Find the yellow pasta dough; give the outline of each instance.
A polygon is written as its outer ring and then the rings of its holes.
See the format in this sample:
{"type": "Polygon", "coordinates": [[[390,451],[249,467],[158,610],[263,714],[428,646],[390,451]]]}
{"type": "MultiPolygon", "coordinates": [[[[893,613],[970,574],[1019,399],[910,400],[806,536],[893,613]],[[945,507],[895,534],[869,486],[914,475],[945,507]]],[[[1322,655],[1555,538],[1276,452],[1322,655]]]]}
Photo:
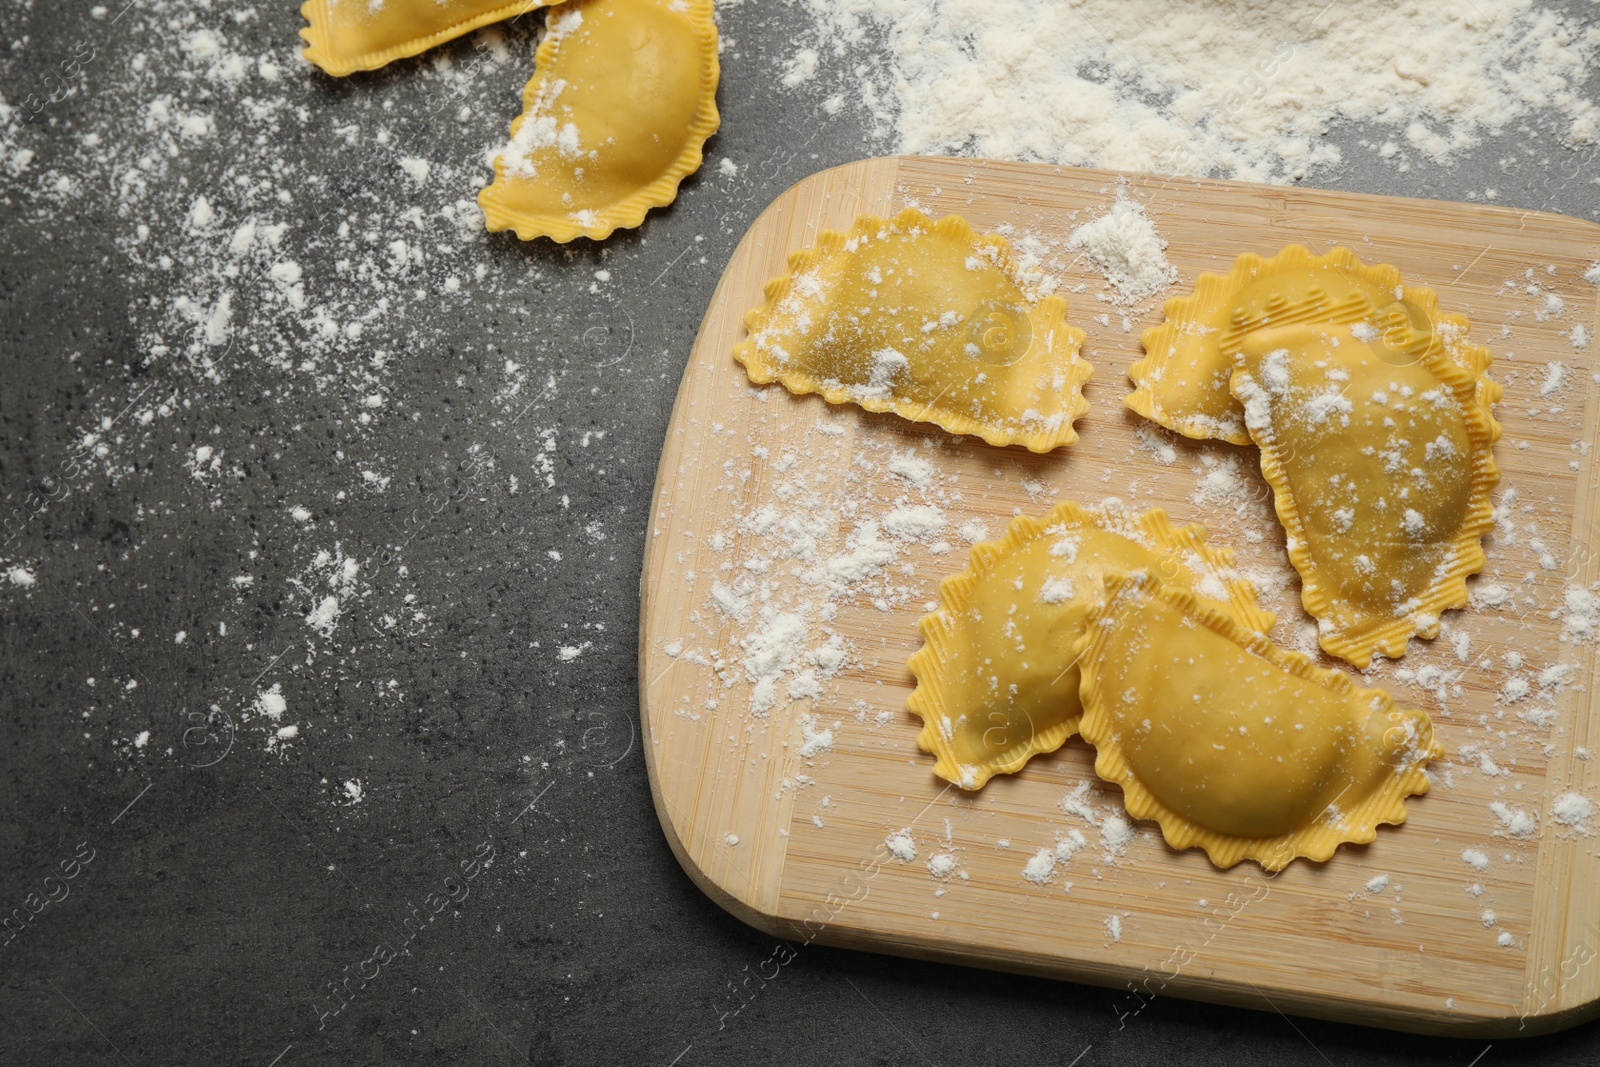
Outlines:
{"type": "Polygon", "coordinates": [[[1179,849],[1199,847],[1221,868],[1248,858],[1277,871],[1299,856],[1322,862],[1341,844],[1371,842],[1379,825],[1405,822],[1405,798],[1428,791],[1425,765],[1442,754],[1425,712],[1398,708],[1386,693],[1356,686],[1344,673],[1317,668],[1306,656],[1280,649],[1181,588],[1142,574],[1113,577],[1081,643],[1082,736],[1097,749],[1095,772],[1122,787],[1130,815],[1157,821],[1168,844],[1179,849]]]}
{"type": "Polygon", "coordinates": [[[1018,444],[1041,453],[1077,440],[1073,422],[1089,409],[1081,390],[1093,369],[1079,354],[1084,332],[1065,323],[1066,302],[1056,296],[1040,297],[1023,285],[1003,237],[975,235],[966,222],[952,215],[936,223],[912,208],[889,220],[868,216],[858,219],[849,233],[823,232],[814,248],[791,256],[789,273],[768,283],[765,305],[746,316],[750,337],[735,348],[735,356],[758,385],[778,381],[795,394],[818,393],[830,403],[852,402],[868,410],[936,424],[955,434],[976,434],[995,446],[1018,444]]]}
{"type": "Polygon", "coordinates": [[[1254,631],[1271,629],[1273,616],[1259,608],[1253,587],[1236,573],[1232,553],[1207,545],[1201,526],[1174,527],[1160,508],[1136,516],[1114,501],[1088,510],[1070,502],[1058,505],[1042,520],[1024,516],[1014,520],[1004,540],[974,546],[968,570],[941,582],[939,610],[924,617],[919,627],[926,643],[907,664],[918,680],[907,706],[925,721],[918,744],[937,757],[935,774],[967,789],[980,789],[992,775],[1015,773],[1033,756],[1055,750],[1076,732],[1082,709],[1078,699],[1079,675],[1071,656],[1090,615],[1103,599],[1104,574],[1147,569],[1198,593],[1254,631]]]}
{"type": "Polygon", "coordinates": [[[1128,370],[1135,388],[1125,399],[1126,405],[1149,419],[1192,438],[1217,438],[1237,444],[1250,444],[1241,408],[1228,389],[1233,363],[1226,348],[1255,330],[1299,323],[1365,324],[1376,332],[1375,349],[1392,362],[1409,362],[1416,346],[1436,337],[1454,361],[1481,380],[1485,405],[1499,400],[1502,389],[1484,374],[1491,360],[1487,349],[1467,341],[1468,322],[1463,316],[1442,314],[1432,290],[1404,286],[1397,270],[1389,265],[1364,266],[1349,249],[1337,248],[1319,257],[1300,246],[1290,246],[1269,260],[1253,254],[1240,255],[1227,275],[1201,274],[1191,295],[1170,300],[1164,307],[1165,323],[1145,331],[1141,339],[1147,354],[1128,370]]]}
{"type": "Polygon", "coordinates": [[[711,0],[573,0],[551,11],[548,34],[536,54],[536,74],[524,89],[524,111],[512,125],[509,141],[495,160],[495,181],[478,195],[489,231],[514,230],[523,241],[542,236],[564,243],[580,235],[600,241],[616,229],[640,226],[648,210],[672,203],[681,180],[701,165],[703,144],[720,125],[715,99],[719,66],[711,0]]]}
{"type": "Polygon", "coordinates": [[[300,31],[307,44],[302,55],[331,75],[338,76],[378,68],[397,59],[408,57],[487,25],[546,6],[550,0],[352,0],[307,0],[300,10],[309,25],[300,31]]]}
{"type": "Polygon", "coordinates": [[[1465,578],[1485,565],[1480,539],[1493,525],[1490,493],[1500,477],[1491,449],[1499,431],[1485,404],[1480,380],[1449,358],[1437,336],[1418,348],[1413,362],[1400,363],[1375,346],[1371,330],[1357,323],[1348,325],[1302,324],[1256,329],[1239,342],[1229,388],[1243,404],[1247,428],[1260,449],[1262,471],[1274,491],[1277,514],[1286,531],[1289,557],[1302,579],[1302,604],[1318,620],[1322,649],[1365,670],[1374,652],[1398,658],[1412,635],[1437,636],[1441,612],[1466,604],[1465,578]]]}

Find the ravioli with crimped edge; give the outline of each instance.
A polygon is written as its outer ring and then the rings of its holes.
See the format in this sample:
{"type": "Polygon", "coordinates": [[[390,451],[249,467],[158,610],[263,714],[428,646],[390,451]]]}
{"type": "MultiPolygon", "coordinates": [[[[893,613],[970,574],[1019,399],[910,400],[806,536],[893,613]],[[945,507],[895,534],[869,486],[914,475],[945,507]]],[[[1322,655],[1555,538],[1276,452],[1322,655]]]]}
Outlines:
{"type": "Polygon", "coordinates": [[[1277,871],[1298,857],[1324,862],[1343,844],[1372,842],[1380,825],[1404,823],[1407,798],[1428,792],[1427,763],[1443,754],[1425,711],[1398,708],[1388,693],[1356,685],[1342,672],[1317,668],[1307,656],[1275,647],[1265,636],[1248,631],[1227,613],[1146,572],[1108,577],[1103,604],[1092,614],[1077,653],[1081,669],[1082,737],[1096,748],[1096,774],[1122,788],[1129,815],[1158,822],[1165,841],[1176,849],[1199,847],[1221,868],[1249,859],[1277,871]]]}
{"type": "Polygon", "coordinates": [[[1223,347],[1253,331],[1297,324],[1362,324],[1397,363],[1407,361],[1407,348],[1415,337],[1436,337],[1452,360],[1479,380],[1484,405],[1496,404],[1504,390],[1485,375],[1491,361],[1489,350],[1468,340],[1469,322],[1463,315],[1441,313],[1436,296],[1430,289],[1405,285],[1393,265],[1364,265],[1351,250],[1341,247],[1319,256],[1293,244],[1270,258],[1243,253],[1226,274],[1201,273],[1192,294],[1171,299],[1164,306],[1165,322],[1144,332],[1140,340],[1147,354],[1131,366],[1128,373],[1135,389],[1124,398],[1125,405],[1147,418],[1193,439],[1217,438],[1236,444],[1250,444],[1242,407],[1228,389],[1234,363],[1223,347]]]}
{"type": "Polygon", "coordinates": [[[1481,379],[1451,359],[1437,335],[1416,339],[1405,363],[1360,325],[1298,324],[1253,330],[1234,346],[1230,391],[1241,403],[1285,532],[1289,558],[1301,577],[1303,606],[1318,622],[1321,647],[1365,670],[1374,654],[1401,657],[1411,636],[1436,637],[1442,612],[1467,604],[1466,578],[1486,564],[1480,540],[1493,528],[1491,492],[1500,479],[1491,448],[1500,431],[1485,403],[1481,379]]]}
{"type": "Polygon", "coordinates": [[[997,235],[977,236],[965,221],[952,215],[937,222],[909,208],[890,220],[865,215],[847,233],[824,231],[814,247],[790,256],[789,273],[767,283],[765,304],[745,316],[750,335],[733,352],[756,384],[780,382],[794,394],[816,393],[832,404],[853,403],[873,412],[893,412],[909,420],[934,423],[955,434],[974,434],[995,446],[1018,445],[1042,453],[1077,441],[1073,423],[1089,409],[1081,391],[1093,368],[1079,353],[1085,332],[1067,323],[1065,300],[1036,292],[1011,258],[1008,241],[997,235]]]}
{"type": "Polygon", "coordinates": [[[535,57],[536,72],[523,91],[523,113],[512,123],[509,140],[494,161],[494,182],[477,197],[489,231],[513,230],[523,241],[545,236],[561,244],[580,236],[600,241],[616,230],[640,226],[649,210],[673,202],[681,180],[701,166],[704,144],[720,124],[715,98],[719,78],[718,39],[710,0],[572,0],[550,11],[548,32],[535,57]]]}
{"type": "Polygon", "coordinates": [[[1198,525],[1175,527],[1160,508],[1136,514],[1114,499],[1092,508],[1062,502],[1041,520],[1026,516],[1015,519],[1003,540],[975,545],[968,569],[941,582],[939,609],[923,618],[919,628],[926,643],[907,663],[918,683],[907,704],[924,722],[918,745],[936,757],[935,774],[966,789],[980,789],[993,775],[1015,773],[1033,756],[1055,750],[1076,732],[1081,714],[1078,668],[1070,658],[1090,616],[1103,599],[1105,574],[1148,569],[1197,594],[1253,632],[1270,630],[1274,617],[1259,607],[1253,586],[1237,572],[1232,552],[1206,544],[1206,531],[1198,525]]]}
{"type": "Polygon", "coordinates": [[[378,68],[401,58],[409,57],[477,29],[549,5],[549,0],[348,0],[307,0],[300,10],[308,25],[299,32],[307,43],[302,55],[330,75],[339,76],[378,68]]]}

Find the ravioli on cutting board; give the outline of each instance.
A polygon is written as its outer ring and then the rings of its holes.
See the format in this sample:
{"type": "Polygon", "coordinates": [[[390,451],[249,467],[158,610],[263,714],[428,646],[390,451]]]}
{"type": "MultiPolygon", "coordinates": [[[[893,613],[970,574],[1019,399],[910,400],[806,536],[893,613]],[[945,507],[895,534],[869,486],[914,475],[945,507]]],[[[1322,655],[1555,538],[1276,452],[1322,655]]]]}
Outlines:
{"type": "Polygon", "coordinates": [[[1436,637],[1442,612],[1467,604],[1466,579],[1486,564],[1480,540],[1493,528],[1491,493],[1500,476],[1491,448],[1500,431],[1483,401],[1482,381],[1448,356],[1437,336],[1419,341],[1411,362],[1399,363],[1360,322],[1339,326],[1305,323],[1254,330],[1239,341],[1229,388],[1243,406],[1246,425],[1261,454],[1261,470],[1274,492],[1276,512],[1285,529],[1290,560],[1301,577],[1303,606],[1318,622],[1321,647],[1365,670],[1374,654],[1401,657],[1411,636],[1436,637]]]}
{"type": "Polygon", "coordinates": [[[1103,603],[1090,620],[1080,646],[1082,737],[1096,748],[1095,772],[1121,787],[1131,816],[1158,821],[1164,838],[1174,848],[1200,847],[1221,868],[1249,859],[1275,871],[1299,857],[1325,862],[1341,844],[1372,842],[1379,825],[1405,822],[1405,798],[1427,792],[1426,764],[1443,754],[1426,712],[1398,708],[1385,692],[1356,686],[1343,672],[1321,669],[1301,654],[1279,649],[1262,635],[1245,630],[1230,614],[1146,573],[1108,578],[1103,603]]]}
{"type": "Polygon", "coordinates": [[[1464,316],[1440,312],[1436,295],[1430,289],[1406,286],[1396,268],[1388,265],[1365,265],[1346,247],[1317,256],[1294,244],[1268,259],[1251,253],[1239,255],[1228,274],[1201,273],[1192,294],[1166,302],[1164,323],[1146,330],[1140,339],[1146,353],[1128,372],[1135,389],[1123,401],[1130,409],[1170,429],[1196,439],[1215,438],[1242,445],[1251,443],[1241,406],[1228,389],[1234,363],[1224,347],[1239,343],[1250,331],[1296,324],[1368,324],[1394,362],[1408,362],[1407,348],[1417,337],[1436,337],[1453,360],[1481,381],[1485,406],[1498,402],[1503,390],[1485,375],[1491,360],[1487,349],[1468,340],[1469,322],[1464,316]]]}
{"type": "Polygon", "coordinates": [[[940,583],[940,609],[924,617],[919,625],[925,644],[907,664],[919,683],[908,699],[908,708],[924,720],[919,746],[936,757],[935,774],[965,789],[980,789],[993,775],[1015,773],[1034,755],[1055,751],[1077,731],[1082,712],[1079,696],[1079,671],[1072,658],[1090,616],[1103,599],[1105,575],[1147,569],[1197,593],[1252,632],[1270,630],[1274,617],[1259,607],[1253,586],[1238,574],[1231,551],[1207,545],[1205,529],[1197,525],[1175,527],[1160,508],[1137,515],[1113,500],[1090,509],[1065,501],[1041,520],[1026,516],[1015,519],[1003,540],[975,545],[968,569],[940,583]]]}
{"type": "Polygon", "coordinates": [[[1042,453],[1077,441],[1073,422],[1089,410],[1081,391],[1093,368],[1079,353],[1085,332],[1066,323],[1066,302],[1056,295],[1040,295],[1025,284],[1002,236],[977,236],[965,221],[952,215],[935,223],[913,208],[890,219],[859,217],[849,232],[823,231],[814,247],[790,257],[790,272],[767,283],[765,304],[745,316],[750,336],[733,351],[755,384],[779,382],[796,394],[817,393],[830,403],[854,403],[872,412],[893,412],[909,420],[934,423],[954,434],[974,434],[996,447],[1017,444],[1042,453]]]}

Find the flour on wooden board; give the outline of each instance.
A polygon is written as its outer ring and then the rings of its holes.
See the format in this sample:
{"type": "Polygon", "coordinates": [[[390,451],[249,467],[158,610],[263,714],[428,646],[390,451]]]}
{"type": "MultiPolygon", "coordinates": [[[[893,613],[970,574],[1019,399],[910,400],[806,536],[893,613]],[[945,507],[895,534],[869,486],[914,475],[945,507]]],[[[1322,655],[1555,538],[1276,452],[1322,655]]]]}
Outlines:
{"type": "MultiPolygon", "coordinates": [[[[729,687],[746,687],[742,721],[758,731],[774,731],[788,752],[804,761],[825,760],[864,730],[907,730],[905,713],[855,700],[853,714],[834,716],[841,689],[874,661],[836,629],[841,612],[933,610],[938,580],[963,568],[965,545],[1002,535],[994,519],[971,513],[959,490],[953,443],[934,434],[908,449],[903,439],[831,433],[840,416],[785,406],[782,412],[762,411],[757,420],[794,419],[800,436],[757,434],[753,440],[787,440],[783,445],[752,444],[746,457],[722,460],[721,491],[740,501],[731,520],[677,558],[699,583],[698,629],[663,641],[663,650],[705,672],[708,707],[729,687]]],[[[1452,721],[1453,749],[1429,769],[1437,789],[1447,793],[1475,774],[1493,785],[1476,822],[1466,824],[1480,843],[1461,852],[1466,875],[1481,877],[1498,864],[1517,867],[1543,834],[1541,811],[1555,832],[1587,833],[1582,797],[1551,802],[1522,787],[1526,769],[1550,758],[1563,739],[1555,730],[1557,696],[1574,684],[1575,669],[1556,648],[1510,646],[1484,623],[1514,613],[1553,611],[1578,630],[1600,597],[1581,588],[1555,597],[1524,577],[1555,554],[1562,518],[1551,501],[1526,499],[1508,481],[1497,494],[1486,569],[1470,581],[1474,609],[1448,613],[1438,641],[1414,641],[1404,660],[1376,660],[1362,681],[1392,690],[1398,699],[1446,717],[1461,705],[1467,686],[1497,695],[1493,709],[1476,721],[1452,721]]],[[[1300,610],[1298,580],[1285,556],[1268,489],[1235,447],[1209,442],[1183,442],[1141,423],[1128,430],[1126,453],[1156,469],[1192,466],[1193,496],[1173,518],[1206,522],[1212,541],[1236,550],[1244,574],[1280,620],[1274,637],[1318,657],[1315,625],[1300,610]]],[[[1080,781],[1063,795],[1047,841],[1018,841],[1022,854],[1009,868],[1020,887],[1070,893],[1069,871],[1104,879],[1138,849],[1141,833],[1114,796],[1100,803],[1090,781],[1080,781]]],[[[918,867],[940,897],[953,889],[954,853],[941,844],[925,856],[908,829],[883,826],[889,856],[918,867]]],[[[1516,917],[1495,887],[1462,879],[1460,919],[1478,929],[1486,905],[1497,909],[1496,944],[1516,917]]],[[[990,476],[1011,485],[1019,513],[1042,514],[1062,490],[996,467],[990,476]]],[[[1385,901],[1364,917],[1404,925],[1399,886],[1386,874],[1370,876],[1353,898],[1385,901]]],[[[1526,393],[1554,398],[1573,387],[1569,371],[1540,366],[1534,376],[1507,359],[1526,393]]],[[[1511,345],[1554,286],[1569,288],[1574,276],[1549,278],[1541,271],[1539,294],[1527,295],[1527,318],[1512,318],[1511,345]]],[[[809,827],[838,827],[819,809],[809,827]]],[[[687,698],[678,713],[695,720],[694,698],[687,698]]],[[[909,732],[900,740],[879,737],[871,744],[910,744],[909,732]]]]}
{"type": "Polygon", "coordinates": [[[1171,286],[1177,278],[1177,270],[1165,258],[1166,241],[1160,237],[1141,203],[1119,196],[1104,215],[1082,224],[1072,231],[1067,243],[1069,249],[1082,251],[1093,265],[1107,280],[1114,292],[1113,301],[1119,304],[1132,304],[1148,298],[1171,286]]]}
{"type": "Polygon", "coordinates": [[[1590,799],[1579,793],[1567,792],[1556,798],[1552,805],[1551,814],[1554,821],[1583,833],[1588,833],[1587,820],[1594,814],[1594,806],[1590,799]]]}

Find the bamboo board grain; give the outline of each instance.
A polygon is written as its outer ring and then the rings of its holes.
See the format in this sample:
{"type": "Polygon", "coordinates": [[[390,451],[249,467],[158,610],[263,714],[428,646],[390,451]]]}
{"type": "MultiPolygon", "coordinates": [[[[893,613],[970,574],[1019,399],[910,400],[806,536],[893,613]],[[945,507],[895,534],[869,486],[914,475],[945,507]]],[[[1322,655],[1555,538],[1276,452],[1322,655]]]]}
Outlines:
{"type": "MultiPolygon", "coordinates": [[[[704,892],[745,921],[779,936],[1256,1007],[1423,1032],[1497,1034],[1548,1032],[1594,1016],[1600,996],[1600,876],[1591,826],[1556,823],[1550,805],[1566,792],[1600,799],[1600,717],[1595,714],[1594,643],[1562,641],[1564,591],[1600,581],[1600,495],[1592,452],[1600,401],[1592,376],[1600,302],[1582,274],[1600,255],[1600,225],[1543,213],[1292,188],[969,160],[890,157],[827,170],[786,191],[750,228],[718,286],[685,371],[659,470],[643,574],[640,667],[644,746],[657,813],[676,856],[704,892]],[[1120,857],[1099,850],[1095,827],[1063,810],[1062,798],[1084,781],[1101,820],[1120,795],[1092,775],[1092,752],[1079,740],[970,796],[944,786],[914,742],[920,723],[904,709],[917,622],[942,577],[966,566],[955,525],[982,520],[995,538],[1015,513],[1041,514],[1060,498],[1165,507],[1177,522],[1201,521],[1248,565],[1285,566],[1252,449],[1152,435],[1120,402],[1141,329],[1160,321],[1159,301],[1128,311],[1105,302],[1103,278],[1062,248],[1066,235],[1121,194],[1143,203],[1180,275],[1165,297],[1185,293],[1201,270],[1224,271],[1238,252],[1345,245],[1438,292],[1444,310],[1465,312],[1498,359],[1502,519],[1474,591],[1490,602],[1446,617],[1447,635],[1376,669],[1369,680],[1430,711],[1447,750],[1432,793],[1409,804],[1410,822],[1319,866],[1299,861],[1274,878],[1250,864],[1218,871],[1198,851],[1172,851],[1146,825],[1120,857]],[[891,214],[907,205],[1051,245],[1071,320],[1089,330],[1084,354],[1096,365],[1079,444],[1044,457],[770,388],[754,390],[730,355],[766,282],[824,229],[845,229],[859,213],[891,214]],[[920,492],[885,469],[895,453],[929,461],[954,548],[910,544],[867,596],[843,599],[825,626],[847,642],[851,660],[821,695],[753,714],[744,662],[756,620],[717,607],[714,587],[754,568],[782,601],[790,561],[761,560],[751,518],[762,505],[810,509],[844,537],[855,520],[920,492]],[[1028,857],[1076,828],[1091,842],[1041,886],[1021,876],[1028,857]],[[1539,835],[1510,837],[1488,805],[1503,803],[1538,816],[1539,835]],[[884,839],[904,828],[918,847],[911,863],[890,855],[884,839]],[[939,879],[924,866],[936,850],[956,857],[960,873],[939,879]],[[1216,478],[1245,485],[1247,499],[1209,493],[1216,478]],[[1570,683],[1550,685],[1549,667],[1566,664],[1570,683]],[[1485,871],[1463,862],[1467,848],[1486,854],[1485,871]]],[[[1281,644],[1305,625],[1292,580],[1273,601],[1281,644]]],[[[1134,1012],[1143,999],[1108,992],[1114,1011],[1134,1012]]]]}

